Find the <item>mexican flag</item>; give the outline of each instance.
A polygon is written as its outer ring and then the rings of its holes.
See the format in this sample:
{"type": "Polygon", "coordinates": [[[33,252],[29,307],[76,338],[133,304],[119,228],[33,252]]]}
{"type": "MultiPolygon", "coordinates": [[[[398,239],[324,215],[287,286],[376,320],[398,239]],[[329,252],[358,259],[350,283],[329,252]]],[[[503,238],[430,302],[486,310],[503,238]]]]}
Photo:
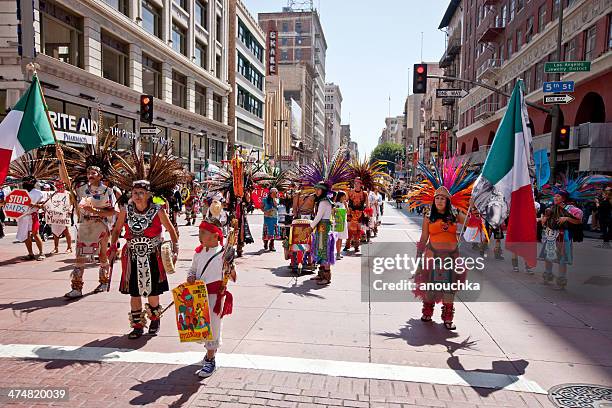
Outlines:
{"type": "Polygon", "coordinates": [[[38,77],[34,75],[30,86],[17,103],[0,124],[0,186],[4,181],[8,172],[10,163],[27,152],[45,145],[54,144],[55,140],[44,102],[41,88],[38,77]]]}
{"type": "Polygon", "coordinates": [[[498,128],[480,176],[476,182],[473,193],[474,203],[485,219],[494,227],[501,225],[507,217],[506,248],[524,258],[529,266],[536,266],[536,215],[530,170],[533,162],[531,152],[532,132],[527,126],[529,120],[524,98],[522,81],[517,81],[505,113],[498,128]]]}

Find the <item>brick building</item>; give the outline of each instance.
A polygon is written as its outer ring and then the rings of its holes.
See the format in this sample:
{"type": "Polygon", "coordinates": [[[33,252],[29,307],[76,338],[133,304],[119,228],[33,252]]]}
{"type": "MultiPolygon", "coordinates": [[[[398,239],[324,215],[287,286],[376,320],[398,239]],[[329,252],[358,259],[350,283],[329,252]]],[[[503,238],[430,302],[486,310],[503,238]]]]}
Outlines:
{"type": "MultiPolygon", "coordinates": [[[[559,153],[559,171],[612,171],[612,153],[600,148],[612,145],[612,88],[608,85],[612,79],[612,28],[611,24],[612,0],[463,0],[463,36],[460,77],[482,81],[510,93],[519,77],[525,80],[527,101],[541,104],[543,97],[542,82],[556,80],[556,75],[544,73],[544,63],[556,60],[558,13],[561,2],[564,8],[562,61],[591,61],[591,71],[562,74],[561,80],[575,82],[574,102],[561,107],[564,124],[572,126],[570,149],[559,153]]],[[[459,121],[457,135],[457,150],[462,154],[469,155],[477,162],[483,162],[505,109],[508,98],[479,87],[463,85],[471,93],[459,102],[459,121]]],[[[529,114],[534,131],[534,149],[550,148],[551,115],[530,107],[529,114]]]]}

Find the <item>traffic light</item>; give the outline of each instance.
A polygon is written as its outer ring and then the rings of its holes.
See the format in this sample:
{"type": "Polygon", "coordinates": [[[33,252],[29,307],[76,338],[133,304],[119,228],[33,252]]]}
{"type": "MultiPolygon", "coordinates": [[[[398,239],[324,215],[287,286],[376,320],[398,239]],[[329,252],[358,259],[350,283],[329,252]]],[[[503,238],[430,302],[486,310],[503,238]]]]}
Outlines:
{"type": "Polygon", "coordinates": [[[562,150],[571,148],[570,147],[570,126],[561,126],[559,130],[559,133],[557,139],[557,150],[562,150]]]}
{"type": "Polygon", "coordinates": [[[413,94],[425,94],[427,89],[427,64],[414,64],[413,77],[413,94]]]}
{"type": "Polygon", "coordinates": [[[153,96],[149,95],[140,95],[140,121],[144,123],[152,124],[153,118],[153,96]]]}

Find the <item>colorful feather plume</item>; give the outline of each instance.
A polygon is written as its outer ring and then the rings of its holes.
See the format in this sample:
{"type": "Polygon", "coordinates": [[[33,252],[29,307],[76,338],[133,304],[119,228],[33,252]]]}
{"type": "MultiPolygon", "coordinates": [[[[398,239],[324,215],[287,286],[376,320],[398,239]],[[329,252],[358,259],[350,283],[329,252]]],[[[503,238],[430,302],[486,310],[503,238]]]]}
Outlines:
{"type": "Polygon", "coordinates": [[[552,186],[549,184],[545,185],[542,192],[542,197],[546,200],[551,200],[553,195],[558,194],[565,195],[568,201],[577,203],[591,201],[595,200],[600,190],[607,184],[612,184],[612,177],[605,175],[599,175],[581,176],[576,178],[572,178],[562,175],[558,184],[552,186]]]}
{"type": "Polygon", "coordinates": [[[412,188],[407,196],[410,209],[432,205],[435,191],[443,185],[451,194],[451,204],[460,211],[467,212],[474,182],[476,181],[478,175],[469,169],[470,165],[470,161],[464,161],[455,156],[443,159],[441,163],[434,163],[433,169],[429,169],[424,163],[419,162],[419,169],[425,177],[425,179],[412,188]]]}
{"type": "Polygon", "coordinates": [[[346,189],[353,176],[349,163],[346,149],[338,149],[329,162],[322,154],[315,163],[303,165],[299,168],[300,178],[301,184],[304,190],[308,191],[313,189],[315,185],[320,183],[324,184],[331,190],[346,189]]]}
{"type": "Polygon", "coordinates": [[[392,178],[385,171],[385,162],[380,160],[371,162],[366,158],[362,163],[357,159],[353,160],[350,165],[353,179],[359,177],[365,190],[373,190],[376,186],[383,192],[388,193],[388,187],[392,181],[392,178]]]}
{"type": "Polygon", "coordinates": [[[28,152],[15,161],[11,162],[9,172],[9,176],[20,180],[30,175],[38,180],[50,180],[59,178],[58,165],[58,160],[55,155],[55,146],[51,145],[28,152]]]}
{"type": "Polygon", "coordinates": [[[295,174],[292,170],[288,169],[282,170],[279,167],[265,166],[265,171],[267,175],[267,179],[260,181],[261,186],[269,189],[276,188],[279,192],[283,192],[289,190],[296,180],[295,174]]]}
{"type": "Polygon", "coordinates": [[[185,170],[183,165],[179,158],[168,153],[170,148],[157,147],[146,159],[142,150],[138,155],[133,150],[130,157],[126,158],[117,155],[118,164],[111,169],[110,180],[125,192],[131,190],[133,182],[139,180],[145,180],[149,181],[151,190],[154,194],[159,196],[168,197],[177,185],[187,183],[192,179],[191,175],[185,170]]]}
{"type": "MultiPolygon", "coordinates": [[[[272,178],[265,170],[265,163],[254,163],[245,161],[243,167],[244,191],[251,191],[257,186],[263,185],[270,182],[272,178]]],[[[232,168],[230,165],[226,164],[224,167],[220,168],[218,172],[207,178],[203,182],[207,187],[208,191],[215,192],[221,192],[225,197],[225,193],[233,191],[233,186],[234,180],[232,168]]]]}

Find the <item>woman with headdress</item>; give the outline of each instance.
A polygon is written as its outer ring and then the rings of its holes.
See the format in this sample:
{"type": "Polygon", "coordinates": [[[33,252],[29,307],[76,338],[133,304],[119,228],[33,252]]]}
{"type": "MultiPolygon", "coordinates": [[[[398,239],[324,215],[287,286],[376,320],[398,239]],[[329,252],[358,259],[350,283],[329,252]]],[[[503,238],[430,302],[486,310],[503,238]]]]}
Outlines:
{"type": "Polygon", "coordinates": [[[539,258],[545,261],[545,271],[543,275],[544,284],[551,283],[555,278],[553,272],[553,263],[557,263],[559,267],[556,279],[556,289],[563,290],[567,284],[567,266],[573,264],[573,242],[581,242],[583,237],[582,226],[583,211],[575,205],[594,200],[597,194],[597,186],[611,181],[609,176],[594,175],[572,179],[562,178],[560,184],[553,186],[546,186],[544,193],[548,198],[552,197],[553,205],[547,209],[539,220],[543,227],[542,238],[542,247],[539,258]]]}
{"type": "Polygon", "coordinates": [[[148,335],[156,335],[160,328],[160,317],[162,309],[158,296],[169,289],[165,268],[162,259],[163,228],[170,234],[172,249],[175,261],[178,254],[178,236],[166,212],[161,205],[154,203],[153,197],[172,190],[174,186],[184,180],[186,176],[179,159],[162,150],[157,150],[150,156],[149,163],[145,163],[142,151],[139,156],[133,155],[133,165],[123,160],[120,170],[112,174],[116,184],[125,191],[131,191],[131,197],[127,204],[121,208],[111,237],[110,258],[114,257],[120,232],[125,226],[125,238],[127,242],[123,249],[121,256],[122,272],[119,289],[121,293],[131,295],[129,319],[132,329],[128,336],[131,340],[143,336],[147,316],[150,321],[148,335]],[[143,311],[142,304],[142,296],[148,300],[143,311]]]}
{"type": "Polygon", "coordinates": [[[272,187],[269,191],[267,196],[263,200],[264,223],[263,228],[263,232],[264,250],[275,251],[274,245],[274,241],[280,238],[278,222],[278,208],[279,204],[278,195],[278,188],[272,187]]]}
{"type": "Polygon", "coordinates": [[[442,319],[445,327],[450,330],[454,330],[454,299],[456,284],[465,280],[465,270],[461,274],[455,267],[455,261],[459,255],[457,234],[459,225],[464,223],[471,191],[476,175],[467,171],[469,163],[463,163],[454,158],[444,160],[440,169],[435,168],[431,172],[423,163],[419,163],[420,168],[427,178],[407,195],[410,208],[421,206],[429,207],[429,214],[424,215],[421,236],[417,244],[417,259],[422,258],[421,265],[415,276],[415,296],[421,299],[423,304],[421,321],[428,322],[432,320],[435,303],[442,302],[442,319]],[[454,211],[453,207],[459,211],[454,211]]]}

